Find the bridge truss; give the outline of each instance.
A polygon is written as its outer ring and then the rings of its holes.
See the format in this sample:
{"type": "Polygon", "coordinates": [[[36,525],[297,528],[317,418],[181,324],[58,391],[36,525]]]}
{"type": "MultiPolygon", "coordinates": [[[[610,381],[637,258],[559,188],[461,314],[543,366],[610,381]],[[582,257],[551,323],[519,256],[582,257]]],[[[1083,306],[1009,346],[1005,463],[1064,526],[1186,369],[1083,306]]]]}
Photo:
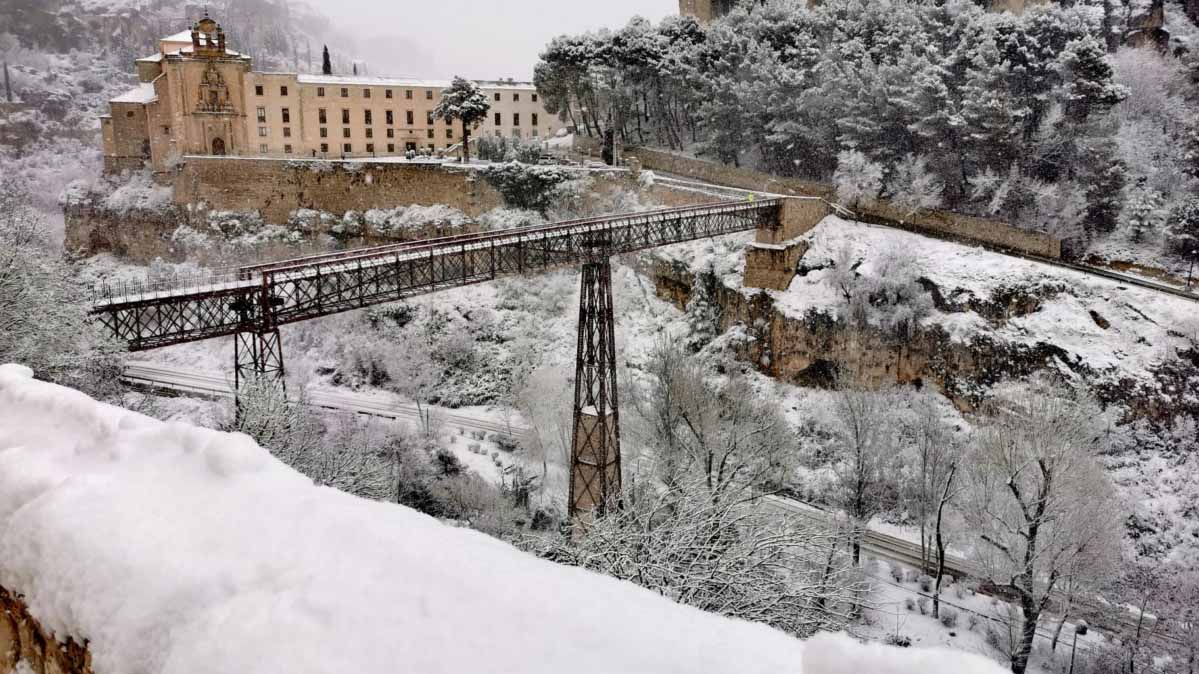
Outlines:
{"type": "Polygon", "coordinates": [[[782,201],[768,199],[752,202],[730,202],[561,222],[556,224],[463,235],[321,255],[239,268],[233,273],[203,282],[98,287],[91,312],[114,336],[126,342],[132,352],[231,335],[235,337],[235,379],[238,387],[254,376],[283,381],[284,368],[279,326],[491,280],[502,276],[532,274],[578,265],[583,266],[576,387],[570,506],[571,513],[593,509],[603,512],[620,488],[620,453],[609,258],[615,255],[743,231],[779,227],[782,201]]]}

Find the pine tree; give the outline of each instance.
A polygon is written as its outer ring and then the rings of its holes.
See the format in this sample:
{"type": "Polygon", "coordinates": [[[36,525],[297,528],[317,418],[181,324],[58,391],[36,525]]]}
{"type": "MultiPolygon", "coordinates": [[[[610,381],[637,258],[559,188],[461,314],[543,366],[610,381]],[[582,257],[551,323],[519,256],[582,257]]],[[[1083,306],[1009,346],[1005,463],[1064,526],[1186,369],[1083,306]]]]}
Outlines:
{"type": "Polygon", "coordinates": [[[332,67],[330,54],[327,45],[323,46],[322,63],[322,75],[332,75],[332,67]]]}
{"type": "Polygon", "coordinates": [[[1067,119],[1076,123],[1085,122],[1093,114],[1103,114],[1128,96],[1128,89],[1114,83],[1112,69],[1105,59],[1106,55],[1100,43],[1092,37],[1088,36],[1069,43],[1059,58],[1065,72],[1064,107],[1067,119]]]}
{"type": "Polygon", "coordinates": [[[440,100],[434,111],[434,116],[451,124],[456,120],[461,120],[463,127],[463,152],[462,159],[464,163],[469,163],[469,146],[471,129],[484,120],[490,109],[490,103],[477,84],[461,77],[455,77],[450,87],[444,91],[440,100]]]}

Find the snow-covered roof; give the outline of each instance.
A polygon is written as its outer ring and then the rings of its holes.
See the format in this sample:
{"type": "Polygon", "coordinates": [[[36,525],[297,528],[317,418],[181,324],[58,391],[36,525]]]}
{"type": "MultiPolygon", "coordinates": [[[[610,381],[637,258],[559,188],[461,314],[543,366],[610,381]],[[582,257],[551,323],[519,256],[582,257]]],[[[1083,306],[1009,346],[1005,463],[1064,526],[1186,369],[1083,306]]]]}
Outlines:
{"type": "Polygon", "coordinates": [[[191,33],[191,29],[182,31],[173,35],[161,38],[160,42],[181,43],[192,43],[191,33]]]}
{"type": "Polygon", "coordinates": [[[495,673],[828,674],[835,672],[998,674],[1003,670],[979,655],[861,644],[841,635],[826,635],[806,644],[767,627],[704,613],[625,582],[533,557],[482,533],[451,527],[402,506],[365,500],[312,483],[244,436],[164,422],[95,401],[81,393],[34,379],[27,367],[0,365],[0,578],[3,587],[22,596],[35,620],[60,639],[86,640],[96,672],[349,672],[369,674],[406,670],[432,674],[495,673]]]}
{"type": "Polygon", "coordinates": [[[164,58],[162,53],[155,53],[155,54],[137,59],[137,62],[150,62],[154,63],[161,62],[164,58]]]}
{"type": "Polygon", "coordinates": [[[153,83],[140,83],[138,86],[111,100],[110,103],[126,103],[149,104],[157,101],[157,97],[153,83]]]}
{"type": "MultiPolygon", "coordinates": [[[[397,77],[353,76],[300,74],[297,80],[302,84],[338,86],[382,86],[405,87],[448,88],[451,84],[451,80],[397,77]]],[[[531,82],[477,81],[478,86],[488,89],[500,88],[521,89],[535,89],[531,82]]]]}

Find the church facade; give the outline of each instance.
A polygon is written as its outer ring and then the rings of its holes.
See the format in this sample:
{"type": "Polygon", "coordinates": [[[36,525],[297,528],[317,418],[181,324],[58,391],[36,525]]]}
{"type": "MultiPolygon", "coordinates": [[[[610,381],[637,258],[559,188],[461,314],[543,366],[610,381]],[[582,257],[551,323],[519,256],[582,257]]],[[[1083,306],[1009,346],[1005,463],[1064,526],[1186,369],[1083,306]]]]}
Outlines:
{"type": "MultiPolygon", "coordinates": [[[[207,15],[189,30],[160,40],[156,54],[135,61],[139,86],[110,101],[109,114],[100,117],[106,171],[146,168],[163,171],[185,155],[202,155],[298,158],[361,158],[402,156],[409,151],[437,153],[455,150],[461,143],[461,123],[448,124],[432,115],[448,80],[258,72],[253,69],[252,59],[229,48],[223,28],[207,15]]],[[[492,106],[485,123],[471,134],[543,140],[557,133],[564,124],[546,111],[532,83],[509,81],[479,81],[492,106]]]]}

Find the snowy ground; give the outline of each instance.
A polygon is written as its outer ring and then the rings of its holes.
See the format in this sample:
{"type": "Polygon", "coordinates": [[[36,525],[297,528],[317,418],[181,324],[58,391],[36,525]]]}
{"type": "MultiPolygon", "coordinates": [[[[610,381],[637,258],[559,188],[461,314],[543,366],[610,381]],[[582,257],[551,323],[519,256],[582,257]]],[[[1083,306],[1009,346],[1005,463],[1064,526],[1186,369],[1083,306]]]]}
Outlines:
{"type": "Polygon", "coordinates": [[[940,651],[862,646],[845,637],[825,636],[805,645],[767,627],[711,616],[610,578],[536,559],[480,533],[448,527],[404,507],[367,501],[313,485],[245,438],[152,419],[93,401],[76,392],[33,380],[31,372],[18,366],[0,366],[0,531],[0,584],[23,595],[38,622],[57,635],[87,639],[97,671],[190,672],[393,672],[397,664],[421,672],[763,672],[843,672],[849,663],[859,672],[1000,672],[1000,668],[984,658],[940,651]]]}

